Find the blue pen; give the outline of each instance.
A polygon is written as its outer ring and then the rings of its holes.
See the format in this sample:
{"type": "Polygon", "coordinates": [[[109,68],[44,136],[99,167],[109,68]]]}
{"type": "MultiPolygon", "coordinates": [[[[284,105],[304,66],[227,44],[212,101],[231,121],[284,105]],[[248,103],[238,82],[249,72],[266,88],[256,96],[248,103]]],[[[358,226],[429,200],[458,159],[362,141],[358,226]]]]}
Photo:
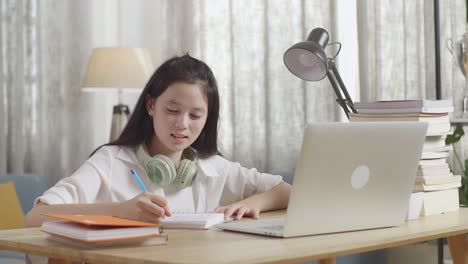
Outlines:
{"type": "Polygon", "coordinates": [[[137,182],[141,188],[144,192],[148,192],[148,191],[141,179],[138,175],[134,169],[131,169],[131,172],[137,182]]]}

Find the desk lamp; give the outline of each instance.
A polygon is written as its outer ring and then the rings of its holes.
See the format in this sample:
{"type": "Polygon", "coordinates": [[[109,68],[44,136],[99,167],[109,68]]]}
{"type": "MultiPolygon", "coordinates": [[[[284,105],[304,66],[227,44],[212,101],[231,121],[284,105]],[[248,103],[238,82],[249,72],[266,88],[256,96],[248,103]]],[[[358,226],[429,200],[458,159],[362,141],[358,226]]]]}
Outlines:
{"type": "Polygon", "coordinates": [[[306,41],[297,43],[290,47],[284,54],[284,62],[289,71],[301,79],[308,81],[318,81],[323,79],[326,75],[331,83],[337,97],[336,101],[343,109],[347,117],[349,118],[349,112],[357,113],[352,100],[343,82],[334,62],[334,60],[341,50],[341,43],[335,42],[328,44],[329,36],[327,31],[322,28],[315,28],[310,33],[306,41]],[[338,44],[339,48],[337,54],[332,58],[328,58],[324,50],[327,45],[338,44]]]}
{"type": "Polygon", "coordinates": [[[132,93],[130,92],[140,93],[153,72],[154,67],[148,50],[143,48],[95,48],[92,52],[83,82],[81,90],[85,92],[118,91],[118,103],[113,108],[112,120],[110,138],[111,141],[116,140],[120,135],[128,120],[130,112],[128,105],[122,103],[122,92],[132,93]]]}

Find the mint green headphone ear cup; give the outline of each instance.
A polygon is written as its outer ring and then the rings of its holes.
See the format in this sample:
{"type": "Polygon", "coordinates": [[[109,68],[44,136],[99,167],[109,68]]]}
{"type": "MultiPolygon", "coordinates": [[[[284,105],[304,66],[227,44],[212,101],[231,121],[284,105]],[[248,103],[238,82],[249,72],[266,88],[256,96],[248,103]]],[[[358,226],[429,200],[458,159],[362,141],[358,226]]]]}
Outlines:
{"type": "Polygon", "coordinates": [[[187,152],[193,153],[194,161],[187,159],[182,159],[177,169],[175,167],[172,161],[166,155],[157,155],[153,157],[149,156],[147,149],[145,144],[140,144],[136,150],[136,156],[143,164],[146,169],[148,178],[158,186],[164,187],[173,182],[179,189],[181,189],[192,185],[197,173],[196,157],[196,153],[193,149],[188,149],[187,152]]]}
{"type": "Polygon", "coordinates": [[[187,160],[189,159],[185,159],[180,161],[180,163],[177,169],[177,175],[175,179],[174,178],[174,183],[179,189],[183,189],[184,188],[192,185],[195,179],[197,172],[197,166],[195,161],[187,160]]]}
{"type": "Polygon", "coordinates": [[[175,167],[172,162],[169,158],[163,155],[157,155],[152,157],[150,161],[146,165],[148,177],[156,184],[160,186],[166,186],[170,183],[175,179],[177,174],[175,167]]]}

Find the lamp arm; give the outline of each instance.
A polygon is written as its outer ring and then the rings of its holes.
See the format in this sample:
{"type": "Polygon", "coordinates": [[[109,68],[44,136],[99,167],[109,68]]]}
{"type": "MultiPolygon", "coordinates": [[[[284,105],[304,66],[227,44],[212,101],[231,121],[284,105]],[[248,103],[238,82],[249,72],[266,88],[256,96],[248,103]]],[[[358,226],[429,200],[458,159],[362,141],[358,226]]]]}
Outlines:
{"type": "Polygon", "coordinates": [[[341,93],[334,75],[330,68],[327,72],[327,76],[337,97],[336,101],[341,107],[345,113],[349,120],[349,115],[350,109],[349,111],[347,104],[344,102],[347,101],[343,98],[342,93],[341,93]]]}
{"type": "Polygon", "coordinates": [[[349,118],[349,112],[356,113],[357,113],[357,111],[351,98],[341,77],[339,73],[333,60],[329,58],[328,62],[329,70],[328,69],[327,75],[332,85],[336,95],[337,95],[337,102],[338,102],[345,112],[348,118],[349,118]],[[344,94],[345,98],[343,98],[342,93],[344,94]]]}
{"type": "Polygon", "coordinates": [[[331,64],[329,64],[340,86],[340,87],[344,94],[347,101],[348,106],[350,107],[353,113],[357,113],[357,111],[354,106],[354,104],[352,100],[340,75],[333,60],[330,60],[331,64]]]}

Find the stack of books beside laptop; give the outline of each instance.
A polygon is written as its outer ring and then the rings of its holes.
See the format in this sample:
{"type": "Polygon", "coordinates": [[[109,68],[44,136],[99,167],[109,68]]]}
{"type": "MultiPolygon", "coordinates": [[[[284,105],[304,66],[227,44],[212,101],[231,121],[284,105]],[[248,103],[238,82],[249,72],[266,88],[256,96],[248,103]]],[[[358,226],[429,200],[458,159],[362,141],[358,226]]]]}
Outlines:
{"type": "Polygon", "coordinates": [[[428,122],[428,128],[421,159],[419,163],[415,184],[411,197],[408,215],[408,219],[414,219],[422,216],[442,213],[456,210],[459,208],[458,195],[458,189],[461,185],[461,176],[452,173],[447,162],[447,158],[449,154],[450,146],[445,146],[445,138],[450,133],[451,129],[449,118],[449,113],[453,111],[453,107],[451,102],[447,100],[401,100],[397,101],[357,102],[355,104],[358,113],[350,113],[350,121],[355,122],[364,122],[407,121],[428,122]]]}

